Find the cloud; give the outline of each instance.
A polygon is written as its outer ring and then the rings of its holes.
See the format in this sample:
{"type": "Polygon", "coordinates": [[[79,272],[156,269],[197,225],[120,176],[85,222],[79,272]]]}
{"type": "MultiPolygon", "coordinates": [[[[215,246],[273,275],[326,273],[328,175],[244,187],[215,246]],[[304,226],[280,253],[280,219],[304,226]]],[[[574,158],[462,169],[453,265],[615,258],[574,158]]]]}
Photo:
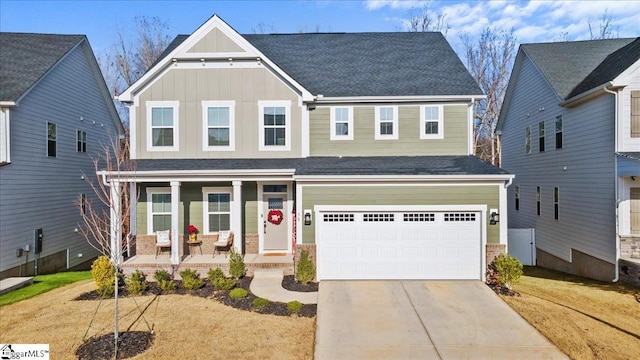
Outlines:
{"type": "Polygon", "coordinates": [[[365,8],[369,10],[376,10],[380,9],[384,7],[388,7],[392,9],[410,9],[414,8],[423,7],[427,5],[431,1],[419,0],[365,0],[365,8]]]}

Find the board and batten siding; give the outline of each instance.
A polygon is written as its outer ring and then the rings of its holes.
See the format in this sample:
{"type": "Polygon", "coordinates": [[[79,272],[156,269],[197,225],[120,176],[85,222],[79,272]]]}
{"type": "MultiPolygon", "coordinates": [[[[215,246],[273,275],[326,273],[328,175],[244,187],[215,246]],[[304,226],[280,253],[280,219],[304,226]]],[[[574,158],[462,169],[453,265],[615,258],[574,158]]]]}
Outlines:
{"type": "MultiPolygon", "coordinates": [[[[632,120],[631,116],[632,108],[632,102],[631,97],[633,92],[635,99],[635,111],[640,112],[640,84],[640,69],[636,69],[636,71],[632,74],[629,85],[620,92],[618,101],[621,107],[618,120],[619,124],[618,148],[617,151],[624,152],[640,152],[640,137],[632,137],[631,132],[631,126],[632,120]]],[[[640,119],[636,119],[635,122],[640,122],[640,119]]]]}
{"type": "Polygon", "coordinates": [[[44,236],[41,258],[69,249],[68,266],[73,267],[89,260],[98,255],[84,237],[74,231],[82,221],[79,208],[74,203],[83,192],[94,205],[101,204],[88,184],[80,177],[84,174],[96,178],[92,159],[102,152],[102,146],[117,137],[116,129],[107,105],[86,57],[92,51],[84,44],[74,49],[58,64],[10,111],[11,121],[11,164],[0,167],[0,241],[2,249],[0,253],[0,272],[25,264],[25,255],[16,258],[16,250],[30,244],[29,261],[33,261],[34,230],[42,227],[44,236]],[[47,157],[47,121],[57,124],[57,157],[47,157]],[[87,153],[76,152],[76,130],[87,131],[87,153]]]}
{"type": "Polygon", "coordinates": [[[192,47],[186,53],[213,53],[217,52],[221,53],[244,52],[244,50],[217,28],[214,28],[201,39],[192,47]]]}
{"type": "MultiPolygon", "coordinates": [[[[462,184],[457,186],[451,185],[424,185],[400,186],[396,185],[376,186],[371,185],[353,186],[340,186],[302,185],[302,209],[312,209],[319,205],[392,205],[396,206],[409,205],[486,205],[488,210],[492,208],[499,208],[499,185],[468,185],[462,184]]],[[[487,243],[500,244],[500,227],[496,225],[487,225],[487,243]]],[[[315,243],[315,226],[303,226],[303,243],[315,243]]],[[[319,219],[314,219],[314,224],[318,223],[319,219]]]]}
{"type": "Polygon", "coordinates": [[[536,247],[566,261],[571,261],[571,248],[609,262],[615,261],[614,136],[614,96],[606,94],[573,108],[562,108],[558,106],[560,101],[539,72],[526,57],[518,75],[519,79],[512,97],[502,135],[502,167],[516,176],[513,184],[508,190],[509,228],[536,228],[536,247]],[[563,114],[563,148],[555,150],[555,118],[563,114]],[[539,152],[538,139],[538,124],[541,120],[545,122],[546,136],[546,148],[544,152],[539,152]],[[531,154],[525,154],[525,130],[527,126],[531,126],[531,154]],[[559,220],[554,219],[554,187],[559,187],[559,220]],[[541,216],[536,215],[536,188],[541,186],[541,216]],[[520,210],[515,210],[514,192],[517,185],[520,190],[520,210]]]}
{"type": "Polygon", "coordinates": [[[330,140],[330,107],[319,107],[310,112],[309,119],[310,137],[310,156],[410,156],[433,155],[467,155],[469,144],[468,135],[469,131],[468,108],[467,104],[443,106],[444,118],[444,139],[420,139],[420,105],[398,105],[398,119],[399,135],[397,140],[375,140],[375,106],[353,106],[354,140],[330,140]]]}
{"type": "Polygon", "coordinates": [[[270,72],[261,66],[256,68],[172,69],[166,72],[139,95],[139,105],[134,108],[136,112],[135,131],[136,159],[198,158],[202,159],[213,158],[256,158],[297,157],[301,156],[301,122],[303,109],[299,104],[299,96],[270,72]],[[230,100],[235,101],[235,151],[203,151],[203,120],[202,101],[217,101],[225,101],[230,100]],[[287,140],[291,145],[291,151],[259,151],[259,137],[260,125],[258,101],[272,101],[291,101],[290,114],[291,137],[287,140]],[[147,151],[147,101],[179,101],[178,118],[178,151],[147,151]]]}

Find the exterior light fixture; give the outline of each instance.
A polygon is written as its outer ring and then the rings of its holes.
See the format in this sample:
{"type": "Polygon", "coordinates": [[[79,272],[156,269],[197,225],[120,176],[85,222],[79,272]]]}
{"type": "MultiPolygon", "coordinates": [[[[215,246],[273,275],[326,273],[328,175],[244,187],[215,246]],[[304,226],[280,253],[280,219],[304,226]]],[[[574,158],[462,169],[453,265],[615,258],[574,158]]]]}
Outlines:
{"type": "Polygon", "coordinates": [[[311,225],[312,221],[312,219],[311,210],[307,209],[305,209],[304,212],[304,224],[307,226],[311,225]]]}
{"type": "Polygon", "coordinates": [[[498,212],[494,209],[492,209],[492,211],[490,215],[490,225],[496,225],[500,220],[500,216],[498,212]]]}

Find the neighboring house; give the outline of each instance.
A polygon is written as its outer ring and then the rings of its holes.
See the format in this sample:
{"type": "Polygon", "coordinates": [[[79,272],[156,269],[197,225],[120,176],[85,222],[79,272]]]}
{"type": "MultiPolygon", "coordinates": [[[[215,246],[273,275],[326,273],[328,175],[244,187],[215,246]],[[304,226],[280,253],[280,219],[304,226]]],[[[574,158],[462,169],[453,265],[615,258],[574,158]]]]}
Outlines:
{"type": "Polygon", "coordinates": [[[615,266],[620,258],[640,257],[636,247],[640,242],[640,38],[631,38],[554,43],[524,44],[519,48],[497,127],[502,145],[502,166],[517,177],[509,190],[509,228],[534,228],[538,265],[606,281],[617,279],[619,269],[628,274],[629,264],[615,266]]]}
{"type": "Polygon", "coordinates": [[[170,230],[172,235],[171,261],[175,266],[185,260],[187,227],[192,224],[199,228],[203,252],[213,253],[212,241],[220,230],[233,230],[235,249],[246,254],[291,254],[307,248],[316,262],[318,279],[483,279],[487,260],[506,249],[506,188],[514,177],[472,155],[473,111],[476,100],[485,97],[441,33],[356,33],[241,35],[215,15],[191,35],[177,37],[152,68],[118,98],[130,107],[131,155],[137,171],[128,173],[106,173],[112,182],[127,181],[136,183],[139,195],[132,221],[138,256],[154,254],[155,231],[170,230]]]}
{"type": "Polygon", "coordinates": [[[103,151],[102,147],[123,133],[122,126],[87,38],[83,35],[65,35],[18,33],[0,33],[0,141],[0,278],[12,276],[59,271],[76,267],[93,259],[98,254],[76,230],[82,222],[79,206],[75,202],[80,198],[97,203],[97,198],[83,178],[83,174],[95,174],[93,159],[103,151]],[[40,241],[36,241],[38,234],[42,235],[40,241]]]}

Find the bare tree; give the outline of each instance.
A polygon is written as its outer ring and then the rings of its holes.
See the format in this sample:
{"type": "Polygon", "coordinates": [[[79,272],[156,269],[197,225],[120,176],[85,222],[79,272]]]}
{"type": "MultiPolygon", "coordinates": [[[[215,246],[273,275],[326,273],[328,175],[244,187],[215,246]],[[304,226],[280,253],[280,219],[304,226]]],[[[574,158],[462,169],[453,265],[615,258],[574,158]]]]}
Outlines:
{"type": "Polygon", "coordinates": [[[600,23],[597,31],[595,34],[591,23],[593,18],[589,17],[588,22],[589,31],[591,40],[618,38],[619,38],[619,26],[614,26],[612,13],[606,8],[600,20],[600,23]]]}
{"type": "Polygon", "coordinates": [[[474,113],[475,122],[474,145],[477,156],[499,167],[500,151],[495,134],[495,129],[509,79],[516,42],[516,38],[514,34],[514,29],[507,31],[500,31],[487,27],[478,38],[473,39],[467,35],[462,35],[461,39],[463,43],[466,57],[467,68],[488,98],[479,101],[474,113]]]}
{"type": "Polygon", "coordinates": [[[274,33],[277,31],[275,25],[272,23],[266,23],[261,21],[252,30],[254,34],[265,34],[274,33]]]}
{"type": "Polygon", "coordinates": [[[409,13],[409,19],[405,24],[406,29],[411,32],[431,32],[429,31],[442,32],[445,37],[450,27],[446,19],[446,14],[443,13],[437,14],[431,11],[430,7],[430,0],[421,9],[415,8],[411,9],[409,13]]]}

